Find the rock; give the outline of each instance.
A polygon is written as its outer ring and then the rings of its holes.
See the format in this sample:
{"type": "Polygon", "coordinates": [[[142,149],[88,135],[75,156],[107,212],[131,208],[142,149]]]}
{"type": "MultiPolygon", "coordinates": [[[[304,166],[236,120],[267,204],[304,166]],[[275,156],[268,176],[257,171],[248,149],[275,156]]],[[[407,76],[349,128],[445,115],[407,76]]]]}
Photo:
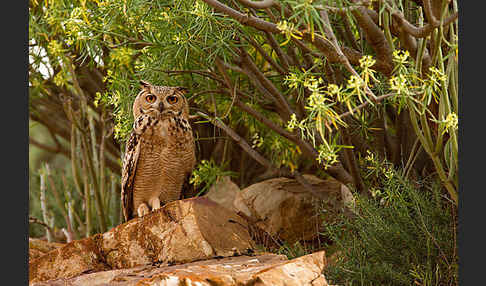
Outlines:
{"type": "MultiPolygon", "coordinates": [[[[290,244],[300,240],[310,240],[316,237],[318,232],[322,230],[323,216],[325,220],[335,219],[337,213],[345,209],[344,199],[348,202],[352,201],[352,195],[347,188],[334,179],[323,180],[311,175],[303,175],[318,191],[323,194],[324,200],[319,200],[304,189],[296,180],[287,178],[276,178],[263,181],[252,185],[238,192],[234,201],[234,206],[241,215],[249,220],[258,229],[264,231],[267,235],[284,240],[290,244]]],[[[261,238],[255,238],[260,242],[261,238]]]]}
{"type": "Polygon", "coordinates": [[[341,196],[343,205],[345,208],[345,210],[353,213],[356,214],[355,198],[354,197],[352,193],[347,186],[343,185],[341,185],[341,196]]]}
{"type": "Polygon", "coordinates": [[[65,277],[67,278],[76,276],[82,273],[99,271],[109,269],[103,262],[103,257],[99,249],[96,244],[96,237],[99,239],[100,235],[87,238],[69,243],[64,246],[51,251],[39,257],[29,261],[29,284],[38,281],[45,281],[61,277],[65,277]]]}
{"type": "Polygon", "coordinates": [[[29,237],[29,261],[32,259],[39,257],[54,249],[64,246],[65,244],[61,243],[51,242],[49,242],[45,240],[34,238],[29,237]]]}
{"type": "Polygon", "coordinates": [[[140,265],[157,262],[185,263],[217,256],[230,256],[237,254],[246,253],[248,249],[253,249],[254,244],[249,235],[246,222],[235,213],[204,197],[200,197],[168,203],[160,211],[154,212],[143,218],[137,218],[119,226],[104,234],[101,246],[102,252],[106,254],[106,261],[112,268],[128,268],[140,265]]]}
{"type": "Polygon", "coordinates": [[[233,202],[237,193],[240,191],[240,188],[232,181],[230,176],[224,176],[219,178],[218,178],[216,182],[212,185],[208,192],[204,196],[221,205],[231,210],[236,212],[236,208],[233,206],[233,202]]]}
{"type": "Polygon", "coordinates": [[[168,266],[164,265],[139,267],[128,269],[104,271],[96,273],[81,275],[75,278],[54,280],[47,283],[40,283],[32,284],[37,286],[46,285],[65,285],[69,286],[88,285],[95,286],[99,285],[152,286],[165,286],[192,285],[209,286],[216,285],[220,286],[253,285],[269,286],[274,285],[303,285],[324,286],[328,285],[325,277],[321,274],[327,262],[324,251],[314,253],[288,261],[285,255],[267,254],[252,256],[241,256],[206,260],[180,265],[168,266]]]}
{"type": "Polygon", "coordinates": [[[257,285],[310,285],[319,285],[326,286],[328,285],[326,280],[322,273],[326,265],[326,258],[324,250],[311,254],[307,255],[291,260],[288,262],[258,272],[254,277],[257,285]]]}
{"type": "Polygon", "coordinates": [[[255,246],[250,237],[246,221],[233,212],[206,198],[195,198],[171,202],[160,209],[142,218],[136,218],[118,226],[103,234],[98,234],[82,240],[74,241],[29,262],[29,282],[45,281],[57,278],[70,278],[85,272],[91,272],[109,269],[132,268],[137,266],[155,263],[168,263],[175,264],[184,263],[216,257],[224,257],[247,253],[255,246]]]}

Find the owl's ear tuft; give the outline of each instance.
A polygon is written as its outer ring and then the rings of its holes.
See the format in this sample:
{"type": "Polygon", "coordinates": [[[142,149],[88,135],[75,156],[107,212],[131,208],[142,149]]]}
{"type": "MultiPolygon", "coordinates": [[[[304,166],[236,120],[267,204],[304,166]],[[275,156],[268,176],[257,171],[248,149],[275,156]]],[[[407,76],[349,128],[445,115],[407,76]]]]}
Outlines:
{"type": "Polygon", "coordinates": [[[150,83],[144,80],[140,80],[139,82],[141,86],[141,87],[145,89],[150,87],[151,85],[150,83]]]}
{"type": "Polygon", "coordinates": [[[177,87],[175,87],[175,89],[183,93],[184,94],[186,94],[189,90],[188,88],[179,86],[177,87]]]}

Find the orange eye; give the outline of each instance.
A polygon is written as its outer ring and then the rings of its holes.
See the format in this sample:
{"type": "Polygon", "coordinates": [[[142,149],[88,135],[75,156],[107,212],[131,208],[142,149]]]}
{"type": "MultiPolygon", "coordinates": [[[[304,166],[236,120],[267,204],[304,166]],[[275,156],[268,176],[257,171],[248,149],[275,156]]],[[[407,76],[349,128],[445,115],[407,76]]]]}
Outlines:
{"type": "Polygon", "coordinates": [[[148,94],[146,97],[147,102],[151,103],[155,102],[156,98],[153,94],[148,94]]]}
{"type": "Polygon", "coordinates": [[[178,98],[174,96],[171,96],[167,97],[167,102],[170,104],[174,104],[178,102],[178,98]]]}

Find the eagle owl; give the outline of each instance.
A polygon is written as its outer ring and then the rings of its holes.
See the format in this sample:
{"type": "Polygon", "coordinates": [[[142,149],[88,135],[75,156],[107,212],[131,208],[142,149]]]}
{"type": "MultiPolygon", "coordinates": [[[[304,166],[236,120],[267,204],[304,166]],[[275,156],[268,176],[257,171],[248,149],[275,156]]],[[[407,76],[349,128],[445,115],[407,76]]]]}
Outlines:
{"type": "Polygon", "coordinates": [[[136,97],[133,106],[134,123],[132,132],[127,143],[123,162],[121,196],[124,217],[125,222],[136,216],[141,217],[169,202],[180,199],[182,186],[189,178],[195,164],[195,146],[191,127],[189,123],[189,107],[184,94],[188,91],[182,87],[155,86],[145,81],[140,81],[142,89],[136,97]]]}

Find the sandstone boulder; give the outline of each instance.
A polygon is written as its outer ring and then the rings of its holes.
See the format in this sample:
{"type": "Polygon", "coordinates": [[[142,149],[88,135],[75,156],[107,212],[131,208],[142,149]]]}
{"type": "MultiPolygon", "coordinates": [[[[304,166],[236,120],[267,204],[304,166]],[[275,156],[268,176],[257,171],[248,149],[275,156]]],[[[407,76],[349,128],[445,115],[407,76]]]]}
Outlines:
{"type": "Polygon", "coordinates": [[[74,241],[64,246],[51,251],[39,257],[29,261],[29,283],[40,281],[45,281],[62,277],[73,277],[82,273],[95,272],[109,269],[105,263],[96,242],[100,238],[100,234],[96,236],[74,241]]]}
{"type": "Polygon", "coordinates": [[[246,221],[233,212],[206,198],[201,197],[172,202],[166,205],[159,210],[141,218],[136,218],[118,226],[103,234],[98,234],[88,238],[69,243],[29,262],[29,283],[60,278],[70,278],[80,274],[110,269],[132,268],[137,266],[155,263],[166,263],[175,264],[184,263],[216,257],[225,257],[247,253],[253,249],[254,244],[249,235],[246,221]]]}
{"type": "Polygon", "coordinates": [[[232,181],[230,176],[224,176],[219,178],[218,178],[216,182],[212,185],[208,192],[204,196],[221,205],[233,211],[237,211],[233,204],[236,195],[241,189],[232,181]]]}
{"type": "Polygon", "coordinates": [[[50,251],[61,247],[65,245],[64,243],[49,242],[45,240],[34,238],[29,237],[29,261],[32,259],[39,257],[45,254],[50,251]]]}
{"type": "Polygon", "coordinates": [[[287,178],[276,178],[263,181],[252,185],[238,192],[234,201],[234,206],[239,214],[248,219],[257,229],[262,230],[270,237],[282,239],[291,244],[300,240],[312,240],[322,229],[323,220],[333,220],[339,212],[343,211],[352,204],[352,195],[348,188],[334,179],[323,180],[311,175],[304,175],[310,184],[323,195],[324,199],[318,199],[305,190],[296,180],[287,178]]]}
{"type": "Polygon", "coordinates": [[[207,260],[172,266],[162,265],[151,265],[126,269],[104,271],[80,276],[68,279],[58,279],[43,283],[35,283],[36,286],[47,285],[63,285],[72,286],[89,285],[96,286],[100,285],[151,286],[169,286],[188,285],[211,286],[216,285],[220,286],[253,285],[269,286],[274,285],[300,285],[323,286],[329,285],[322,273],[326,264],[325,251],[321,251],[288,261],[284,255],[266,254],[251,256],[241,256],[207,260]]]}
{"type": "Polygon", "coordinates": [[[248,233],[246,222],[235,213],[204,197],[198,197],[169,203],[160,210],[142,218],[136,218],[103,234],[101,249],[105,256],[107,264],[114,268],[127,268],[155,262],[186,263],[218,256],[231,256],[237,254],[245,253],[254,247],[253,243],[248,233]]]}

